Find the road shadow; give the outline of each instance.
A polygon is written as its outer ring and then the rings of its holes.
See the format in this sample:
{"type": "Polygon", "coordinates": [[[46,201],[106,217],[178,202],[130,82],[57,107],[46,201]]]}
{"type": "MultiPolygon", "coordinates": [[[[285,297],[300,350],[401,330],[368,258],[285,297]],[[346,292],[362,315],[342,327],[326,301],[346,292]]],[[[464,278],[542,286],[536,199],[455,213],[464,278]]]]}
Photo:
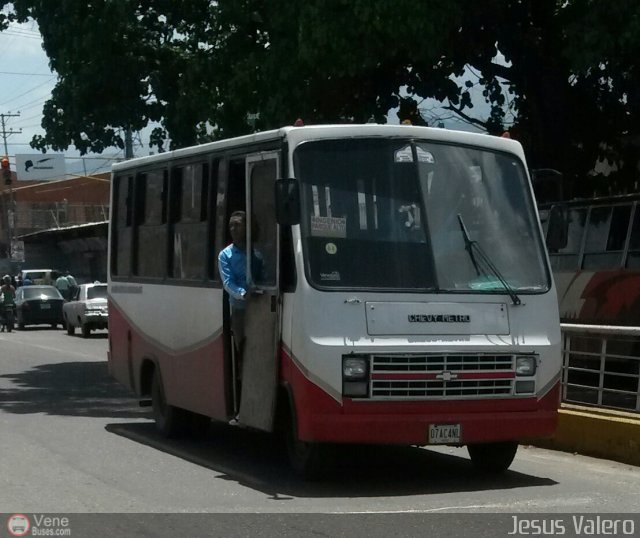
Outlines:
{"type": "Polygon", "coordinates": [[[306,482],[297,477],[289,467],[283,443],[275,436],[212,422],[208,431],[199,438],[167,439],[157,434],[154,423],[146,423],[112,424],[105,426],[108,431],[180,458],[218,473],[218,478],[233,481],[261,492],[274,500],[285,501],[294,497],[322,498],[345,497],[377,497],[464,492],[525,488],[557,485],[553,479],[509,471],[501,475],[489,476],[477,472],[466,458],[414,447],[349,445],[337,447],[334,462],[320,482],[306,482]]]}
{"type": "Polygon", "coordinates": [[[69,362],[40,365],[19,373],[1,375],[0,379],[8,379],[14,385],[8,388],[0,388],[0,410],[11,413],[20,414],[41,413],[47,415],[65,415],[89,417],[124,418],[145,418],[149,416],[149,410],[138,407],[138,401],[131,392],[120,385],[108,375],[106,360],[95,362],[69,362]]]}

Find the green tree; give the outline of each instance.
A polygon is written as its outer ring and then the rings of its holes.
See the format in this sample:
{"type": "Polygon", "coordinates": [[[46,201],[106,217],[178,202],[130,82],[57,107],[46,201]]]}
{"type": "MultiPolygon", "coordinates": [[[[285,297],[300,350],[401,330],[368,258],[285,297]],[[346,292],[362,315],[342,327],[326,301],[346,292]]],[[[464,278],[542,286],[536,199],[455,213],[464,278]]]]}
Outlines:
{"type": "Polygon", "coordinates": [[[299,116],[307,123],[386,121],[387,110],[399,106],[401,117],[423,122],[418,104],[427,97],[445,101],[451,111],[489,133],[500,134],[507,128],[524,144],[532,165],[559,168],[578,193],[598,154],[618,159],[620,188],[630,184],[636,173],[633,139],[638,136],[638,52],[640,4],[632,0],[486,0],[478,3],[465,0],[182,0],[92,0],[90,5],[70,0],[14,0],[12,17],[22,21],[32,17],[38,20],[52,68],[59,74],[58,84],[44,109],[44,135],[33,138],[34,147],[62,149],[73,143],[82,151],[100,151],[109,145],[123,147],[122,129],[141,129],[151,121],[162,125],[152,135],[152,143],[179,147],[207,140],[290,124],[299,116]],[[477,112],[469,90],[478,84],[483,90],[490,112],[477,112]],[[504,120],[507,107],[516,119],[512,126],[504,120]]]}

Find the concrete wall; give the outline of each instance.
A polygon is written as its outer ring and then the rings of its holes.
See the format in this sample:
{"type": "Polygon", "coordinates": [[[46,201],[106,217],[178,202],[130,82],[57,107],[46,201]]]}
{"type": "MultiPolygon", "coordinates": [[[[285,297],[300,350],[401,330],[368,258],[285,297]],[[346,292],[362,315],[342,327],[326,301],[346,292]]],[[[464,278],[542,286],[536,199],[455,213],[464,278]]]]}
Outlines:
{"type": "Polygon", "coordinates": [[[537,442],[537,446],[608,459],[633,465],[640,466],[640,415],[633,413],[586,407],[566,404],[562,404],[559,415],[559,425],[554,439],[537,442]]]}

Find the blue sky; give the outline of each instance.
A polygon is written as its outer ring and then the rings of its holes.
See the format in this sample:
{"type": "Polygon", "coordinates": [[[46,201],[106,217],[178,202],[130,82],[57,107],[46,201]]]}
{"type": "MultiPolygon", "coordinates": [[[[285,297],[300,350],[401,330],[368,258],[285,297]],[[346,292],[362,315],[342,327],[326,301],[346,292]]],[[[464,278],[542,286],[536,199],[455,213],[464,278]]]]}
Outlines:
{"type": "MultiPolygon", "coordinates": [[[[41,124],[43,104],[50,96],[56,82],[56,75],[50,71],[47,57],[42,47],[41,37],[36,22],[21,24],[13,24],[6,30],[0,33],[0,114],[19,114],[19,116],[6,118],[6,129],[20,132],[7,137],[8,154],[13,168],[15,154],[38,153],[28,145],[34,134],[44,134],[41,124]]],[[[71,147],[64,152],[67,172],[71,174],[86,174],[108,171],[115,158],[124,156],[117,148],[109,149],[102,154],[87,154],[82,160],[78,151],[71,147]]],[[[142,151],[147,148],[136,147],[136,155],[143,155],[142,151]]],[[[0,136],[0,153],[4,154],[3,140],[0,136]]]]}

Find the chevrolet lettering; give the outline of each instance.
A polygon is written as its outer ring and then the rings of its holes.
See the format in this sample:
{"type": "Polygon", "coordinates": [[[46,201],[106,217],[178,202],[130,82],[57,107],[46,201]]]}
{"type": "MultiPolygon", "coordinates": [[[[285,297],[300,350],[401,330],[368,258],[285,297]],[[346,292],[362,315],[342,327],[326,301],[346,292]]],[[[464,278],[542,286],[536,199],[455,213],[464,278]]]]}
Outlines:
{"type": "Polygon", "coordinates": [[[470,323],[470,315],[438,314],[408,314],[408,322],[431,323],[470,323]]]}

